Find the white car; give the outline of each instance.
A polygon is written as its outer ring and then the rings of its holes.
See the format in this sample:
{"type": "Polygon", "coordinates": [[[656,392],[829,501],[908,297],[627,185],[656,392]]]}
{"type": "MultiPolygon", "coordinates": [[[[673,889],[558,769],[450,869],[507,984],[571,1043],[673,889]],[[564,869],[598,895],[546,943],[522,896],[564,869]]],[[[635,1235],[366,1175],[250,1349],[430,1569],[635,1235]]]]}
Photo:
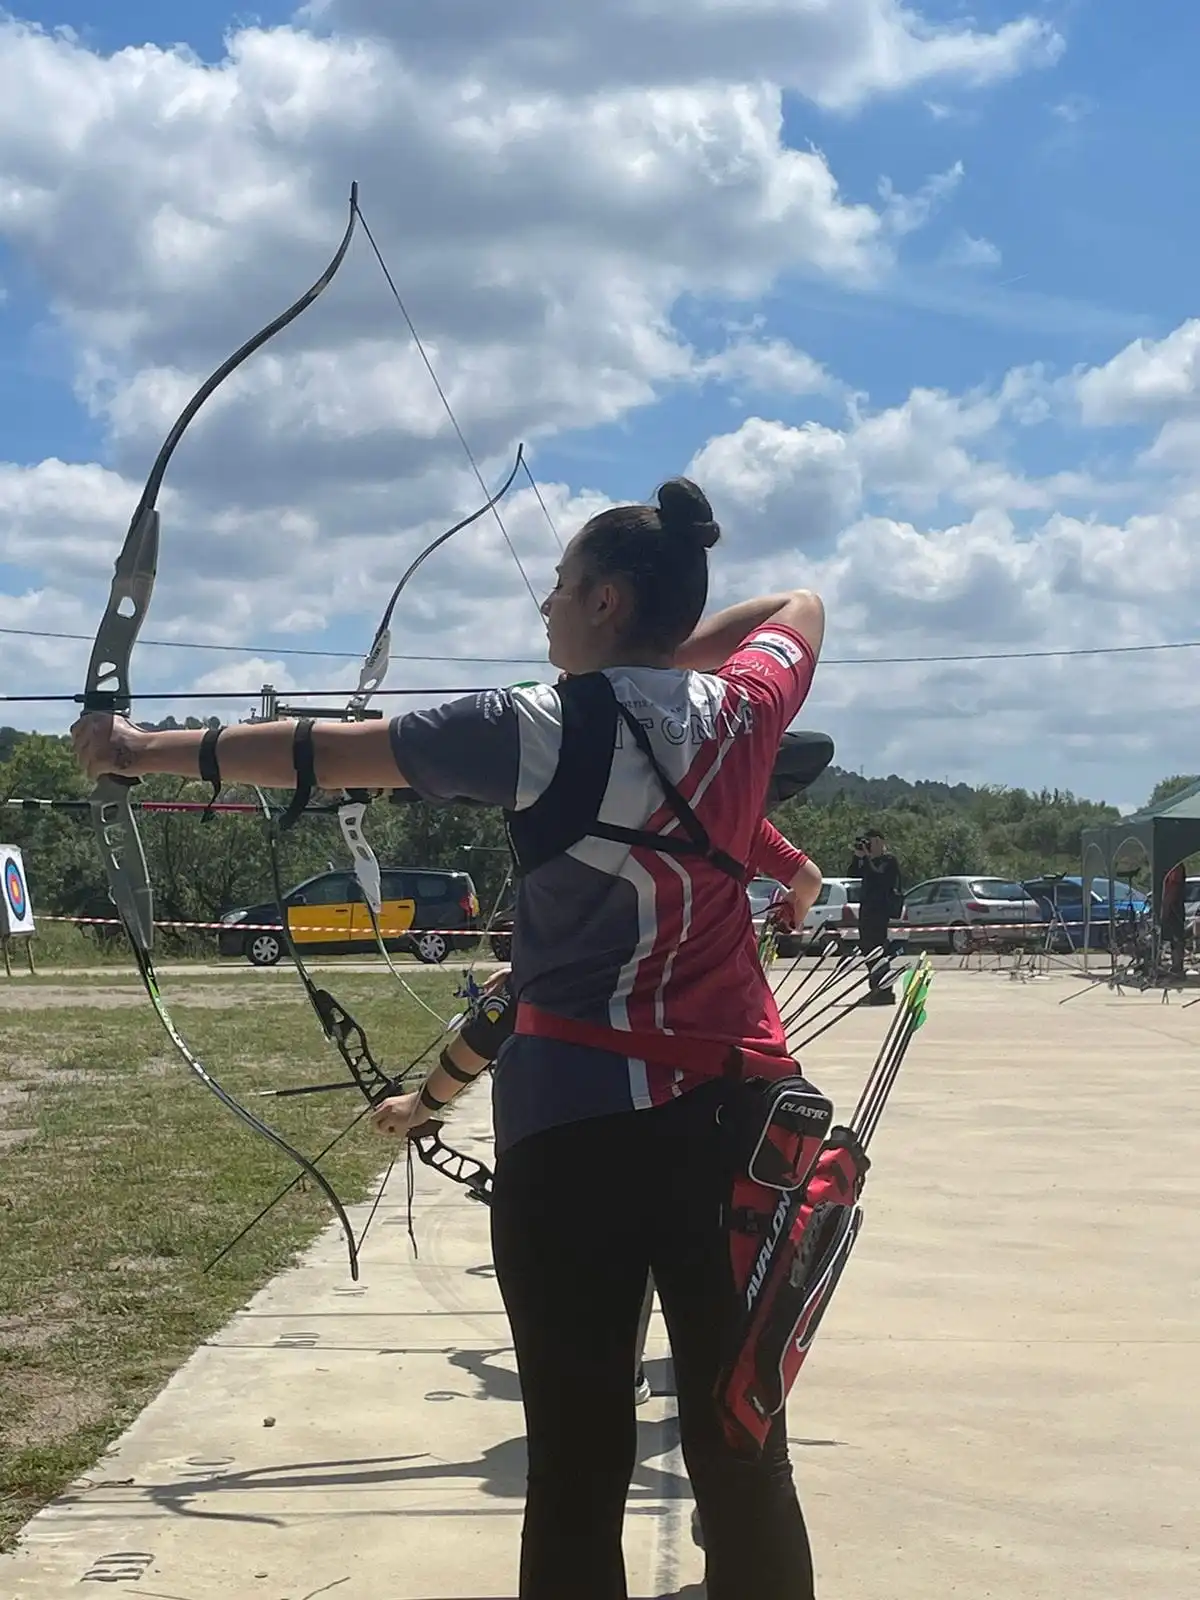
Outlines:
{"type": "MultiPolygon", "coordinates": [[[[828,944],[838,953],[857,941],[857,909],[861,884],[859,879],[824,878],[816,901],[810,909],[798,934],[780,933],[777,938],[777,954],[782,957],[794,956],[806,951],[819,954],[828,944]]],[[[769,878],[757,876],[747,887],[755,930],[760,933],[769,906],[786,892],[784,886],[769,878]]]]}
{"type": "Polygon", "coordinates": [[[858,908],[860,900],[861,880],[854,878],[823,878],[821,891],[805,919],[803,929],[804,947],[817,954],[830,945],[837,955],[858,942],[858,908]]]}
{"type": "MultiPolygon", "coordinates": [[[[747,886],[747,894],[750,904],[752,920],[756,935],[761,937],[763,925],[769,908],[786,893],[785,886],[772,878],[764,876],[757,876],[747,886]]],[[[789,953],[785,946],[791,942],[786,935],[781,935],[777,941],[777,949],[780,954],[789,953]]]]}

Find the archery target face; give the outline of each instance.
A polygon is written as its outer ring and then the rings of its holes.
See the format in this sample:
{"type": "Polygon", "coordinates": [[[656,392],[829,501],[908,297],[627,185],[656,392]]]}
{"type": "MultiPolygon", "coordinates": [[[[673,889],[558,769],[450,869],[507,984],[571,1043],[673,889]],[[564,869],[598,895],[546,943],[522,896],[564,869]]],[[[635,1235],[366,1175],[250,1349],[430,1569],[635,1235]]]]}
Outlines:
{"type": "Polygon", "coordinates": [[[34,933],[35,927],[21,851],[15,847],[0,846],[0,872],[3,878],[3,891],[0,895],[0,911],[2,915],[1,932],[8,936],[34,933]]]}

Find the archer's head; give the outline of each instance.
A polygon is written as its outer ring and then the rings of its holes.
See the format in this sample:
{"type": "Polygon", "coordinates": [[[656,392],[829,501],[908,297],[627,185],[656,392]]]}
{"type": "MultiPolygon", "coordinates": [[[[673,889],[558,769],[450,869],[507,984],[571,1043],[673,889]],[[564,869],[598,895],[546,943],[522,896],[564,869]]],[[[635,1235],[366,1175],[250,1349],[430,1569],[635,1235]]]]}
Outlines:
{"type": "Polygon", "coordinates": [[[541,607],[548,623],[550,663],[574,675],[616,665],[670,666],[680,644],[690,636],[704,609],[708,588],[708,550],[718,541],[719,530],[706,497],[694,483],[682,478],[667,481],[657,492],[657,506],[629,505],[609,509],[590,519],[570,543],[557,570],[558,583],[541,607]]]}

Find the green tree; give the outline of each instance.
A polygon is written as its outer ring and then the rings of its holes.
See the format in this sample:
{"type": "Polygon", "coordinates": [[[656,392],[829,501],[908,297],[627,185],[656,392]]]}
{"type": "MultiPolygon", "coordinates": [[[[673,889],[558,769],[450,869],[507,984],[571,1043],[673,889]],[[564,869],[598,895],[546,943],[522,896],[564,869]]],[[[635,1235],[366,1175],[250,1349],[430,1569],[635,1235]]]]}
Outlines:
{"type": "Polygon", "coordinates": [[[1200,775],[1176,775],[1160,780],[1155,786],[1146,805],[1154,806],[1189,788],[1200,779],[1200,775]]]}

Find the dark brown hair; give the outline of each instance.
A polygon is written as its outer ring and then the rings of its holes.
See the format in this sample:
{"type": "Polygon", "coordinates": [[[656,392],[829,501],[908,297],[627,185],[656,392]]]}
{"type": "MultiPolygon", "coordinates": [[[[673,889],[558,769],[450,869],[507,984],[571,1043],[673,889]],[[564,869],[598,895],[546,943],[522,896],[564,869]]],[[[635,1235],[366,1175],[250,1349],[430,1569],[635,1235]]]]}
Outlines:
{"type": "Polygon", "coordinates": [[[657,490],[656,505],[624,505],[597,514],[581,529],[580,544],[588,584],[611,579],[624,580],[634,600],[633,616],[624,636],[628,644],[656,652],[673,650],[690,635],[703,612],[708,593],[708,551],[719,539],[720,531],[707,498],[695,483],[681,477],[666,482],[657,490]]]}

